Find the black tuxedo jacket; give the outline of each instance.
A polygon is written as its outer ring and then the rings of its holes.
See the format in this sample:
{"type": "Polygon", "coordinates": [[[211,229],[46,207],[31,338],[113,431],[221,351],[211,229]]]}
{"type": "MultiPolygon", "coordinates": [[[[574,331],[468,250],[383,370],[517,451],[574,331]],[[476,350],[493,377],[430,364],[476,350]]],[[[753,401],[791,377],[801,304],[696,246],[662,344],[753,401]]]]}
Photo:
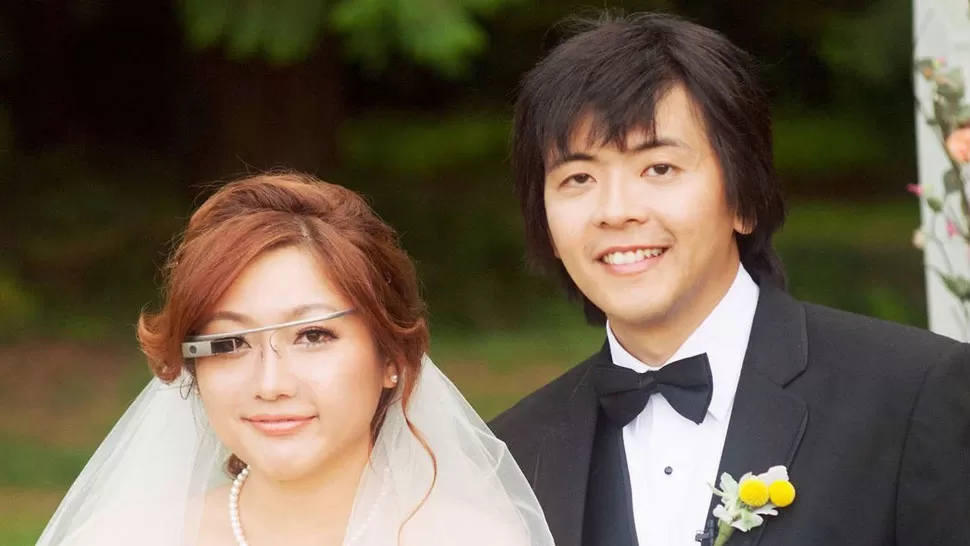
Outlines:
{"type": "MultiPolygon", "coordinates": [[[[727,546],[879,546],[970,545],[970,346],[928,332],[800,302],[780,290],[762,285],[759,300],[737,390],[718,475],[725,471],[737,478],[749,471],[762,472],[774,465],[786,464],[797,491],[796,502],[748,533],[735,532],[727,546]]],[[[598,404],[589,373],[594,364],[611,358],[605,348],[514,406],[489,424],[506,444],[534,488],[558,546],[601,546],[583,542],[591,453],[597,429],[598,404]]]]}

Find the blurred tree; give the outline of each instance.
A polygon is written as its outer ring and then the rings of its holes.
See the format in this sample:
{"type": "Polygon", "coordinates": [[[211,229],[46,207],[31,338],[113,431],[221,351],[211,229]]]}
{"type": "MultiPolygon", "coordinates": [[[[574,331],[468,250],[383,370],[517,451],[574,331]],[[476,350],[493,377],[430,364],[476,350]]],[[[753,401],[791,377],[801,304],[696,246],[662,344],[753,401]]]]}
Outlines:
{"type": "Polygon", "coordinates": [[[242,4],[233,0],[180,0],[181,14],[193,46],[204,48],[223,42],[232,58],[261,56],[276,64],[290,64],[302,61],[308,56],[328,29],[343,38],[347,55],[372,72],[384,69],[395,51],[432,69],[441,76],[452,77],[466,73],[470,58],[484,49],[488,38],[474,17],[491,15],[498,9],[517,0],[343,0],[332,4],[319,0],[251,0],[242,4]]]}
{"type": "Polygon", "coordinates": [[[206,178],[238,170],[241,162],[261,169],[280,164],[317,172],[330,172],[337,162],[336,129],[343,117],[347,99],[341,57],[357,62],[367,76],[376,76],[399,56],[432,70],[439,77],[454,79],[468,74],[471,58],[485,48],[488,36],[475,20],[517,0],[345,0],[334,2],[315,0],[252,0],[242,3],[231,0],[180,0],[179,14],[190,44],[204,51],[194,70],[197,80],[204,83],[186,105],[192,117],[201,115],[213,118],[206,131],[193,131],[196,167],[188,176],[206,178]],[[228,55],[213,55],[211,50],[220,44],[228,55]]]}
{"type": "MultiPolygon", "coordinates": [[[[840,93],[845,97],[868,98],[868,94],[860,94],[857,88],[860,84],[866,86],[868,91],[887,89],[894,93],[899,91],[900,81],[909,87],[913,48],[911,28],[912,23],[911,0],[878,0],[853,13],[840,10],[834,10],[824,13],[825,28],[821,28],[819,54],[837,74],[841,83],[840,93]]],[[[913,103],[907,93],[899,97],[908,104],[913,103]]]]}

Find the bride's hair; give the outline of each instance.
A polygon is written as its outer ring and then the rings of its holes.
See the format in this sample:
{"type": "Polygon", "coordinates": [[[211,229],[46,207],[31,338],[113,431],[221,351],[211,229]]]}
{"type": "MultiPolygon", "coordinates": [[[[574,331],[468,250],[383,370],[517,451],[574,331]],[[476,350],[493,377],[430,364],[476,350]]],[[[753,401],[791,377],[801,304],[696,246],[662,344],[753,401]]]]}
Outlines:
{"type": "MultiPolygon", "coordinates": [[[[400,246],[395,231],[375,214],[361,196],[350,190],[301,173],[285,172],[248,176],[223,186],[204,202],[192,216],[183,235],[164,268],[164,302],[160,312],[142,312],[138,324],[138,339],[155,375],[166,383],[176,380],[185,369],[194,379],[194,362],[182,358],[181,343],[200,329],[213,307],[248,264],[267,251],[284,247],[301,247],[314,255],[371,331],[381,354],[396,366],[400,379],[395,389],[385,389],[371,424],[371,437],[374,442],[390,404],[400,395],[405,415],[429,341],[425,305],[421,298],[413,262],[400,246]]],[[[244,465],[233,455],[227,469],[236,476],[244,465]]],[[[420,433],[408,420],[408,425],[434,461],[434,455],[420,433]]]]}

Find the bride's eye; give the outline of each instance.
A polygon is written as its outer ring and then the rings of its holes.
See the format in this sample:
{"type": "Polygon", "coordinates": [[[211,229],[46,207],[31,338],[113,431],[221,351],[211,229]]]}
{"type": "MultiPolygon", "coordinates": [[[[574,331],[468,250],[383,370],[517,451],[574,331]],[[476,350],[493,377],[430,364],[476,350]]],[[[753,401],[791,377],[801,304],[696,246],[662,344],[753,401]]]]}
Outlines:
{"type": "Polygon", "coordinates": [[[241,350],[252,347],[248,341],[245,337],[233,337],[234,347],[236,351],[241,350]]]}
{"type": "Polygon", "coordinates": [[[300,344],[309,346],[313,346],[325,343],[337,339],[336,335],[329,329],[317,327],[313,327],[299,332],[294,342],[296,344],[300,344]]]}
{"type": "Polygon", "coordinates": [[[220,355],[232,355],[241,354],[251,347],[245,338],[241,336],[235,336],[220,339],[212,342],[213,354],[220,355]]]}

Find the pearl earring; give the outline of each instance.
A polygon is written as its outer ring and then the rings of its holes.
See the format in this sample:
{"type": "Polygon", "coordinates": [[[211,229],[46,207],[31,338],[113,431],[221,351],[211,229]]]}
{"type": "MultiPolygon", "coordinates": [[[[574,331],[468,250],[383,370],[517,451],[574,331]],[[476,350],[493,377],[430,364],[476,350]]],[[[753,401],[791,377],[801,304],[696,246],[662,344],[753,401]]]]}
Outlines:
{"type": "Polygon", "coordinates": [[[399,380],[399,378],[398,374],[393,374],[391,378],[391,381],[396,384],[399,380]]]}

